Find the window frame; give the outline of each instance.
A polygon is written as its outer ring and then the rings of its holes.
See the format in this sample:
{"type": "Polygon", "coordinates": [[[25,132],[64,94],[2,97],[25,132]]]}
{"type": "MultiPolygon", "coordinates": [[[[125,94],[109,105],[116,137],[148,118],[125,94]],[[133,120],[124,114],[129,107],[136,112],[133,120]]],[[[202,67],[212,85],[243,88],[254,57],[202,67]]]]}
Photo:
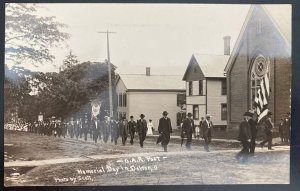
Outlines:
{"type": "Polygon", "coordinates": [[[199,80],[198,84],[199,82],[199,95],[204,95],[204,89],[203,84],[203,80],[199,80]]]}
{"type": "Polygon", "coordinates": [[[193,81],[189,81],[188,87],[188,91],[190,96],[193,95],[193,81]]]}
{"type": "Polygon", "coordinates": [[[224,79],[222,79],[221,84],[221,95],[227,95],[227,82],[226,78],[224,79]]]}
{"type": "Polygon", "coordinates": [[[228,112],[227,107],[227,103],[221,103],[221,119],[222,121],[226,121],[227,119],[227,110],[228,112]],[[226,110],[225,111],[222,109],[226,108],[226,110]]]}
{"type": "Polygon", "coordinates": [[[193,105],[193,119],[195,120],[199,120],[199,105],[193,105]],[[197,109],[197,114],[196,111],[196,107],[197,109]]]}

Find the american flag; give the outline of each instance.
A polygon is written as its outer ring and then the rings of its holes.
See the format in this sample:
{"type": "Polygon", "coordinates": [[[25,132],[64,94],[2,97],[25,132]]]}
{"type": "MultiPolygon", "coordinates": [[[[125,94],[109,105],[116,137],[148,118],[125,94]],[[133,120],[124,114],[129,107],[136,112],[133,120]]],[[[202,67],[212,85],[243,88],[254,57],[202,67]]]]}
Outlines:
{"type": "Polygon", "coordinates": [[[269,84],[269,79],[267,75],[268,74],[265,74],[260,83],[260,87],[257,92],[257,94],[255,98],[254,105],[256,109],[258,116],[258,122],[267,115],[268,111],[269,111],[268,106],[268,100],[270,91],[269,84]]]}

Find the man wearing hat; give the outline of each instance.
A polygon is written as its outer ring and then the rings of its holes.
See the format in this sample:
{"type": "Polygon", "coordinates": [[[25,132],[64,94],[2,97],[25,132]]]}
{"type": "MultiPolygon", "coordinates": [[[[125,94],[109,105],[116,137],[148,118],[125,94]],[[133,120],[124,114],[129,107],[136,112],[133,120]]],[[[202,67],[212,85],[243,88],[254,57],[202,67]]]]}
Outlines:
{"type": "Polygon", "coordinates": [[[112,120],[110,120],[111,137],[111,142],[115,144],[116,145],[117,145],[117,141],[120,134],[119,124],[117,120],[115,118],[117,117],[113,117],[112,120]]]}
{"type": "Polygon", "coordinates": [[[266,135],[265,140],[260,143],[260,146],[263,148],[266,142],[267,143],[268,141],[268,150],[275,150],[273,149],[272,148],[272,137],[273,127],[273,123],[271,122],[271,118],[272,112],[269,111],[267,114],[267,116],[263,124],[265,132],[266,135]]]}
{"type": "Polygon", "coordinates": [[[279,128],[279,133],[281,140],[281,142],[284,142],[285,141],[284,132],[284,122],[285,120],[284,119],[280,119],[279,128]]]}
{"type": "Polygon", "coordinates": [[[285,142],[290,142],[290,138],[291,128],[290,130],[291,126],[291,116],[290,112],[287,112],[286,117],[284,123],[283,133],[285,138],[285,142]]]}
{"type": "Polygon", "coordinates": [[[130,121],[128,123],[130,136],[131,140],[130,141],[131,145],[133,145],[133,142],[136,129],[137,124],[136,123],[134,120],[134,117],[132,116],[130,116],[130,121]]]}
{"type": "Polygon", "coordinates": [[[258,120],[256,112],[252,111],[254,110],[249,110],[248,114],[250,117],[248,121],[249,125],[250,125],[251,139],[249,146],[250,150],[250,155],[253,156],[255,151],[256,142],[257,130],[257,120],[258,120]]]}
{"type": "Polygon", "coordinates": [[[127,139],[127,137],[129,132],[128,121],[127,121],[125,116],[124,115],[119,123],[120,134],[122,138],[122,143],[124,147],[127,139]]]}
{"type": "Polygon", "coordinates": [[[239,131],[238,140],[241,141],[243,147],[241,151],[236,155],[236,157],[239,161],[242,158],[243,163],[244,162],[248,159],[249,153],[249,140],[251,136],[249,121],[249,119],[254,115],[248,111],[243,114],[244,118],[244,120],[240,123],[239,127],[239,131]]]}
{"type": "Polygon", "coordinates": [[[184,119],[182,127],[182,134],[185,134],[187,137],[186,148],[190,149],[191,148],[192,136],[192,135],[195,131],[193,118],[192,120],[191,116],[192,118],[192,114],[190,113],[187,114],[188,118],[184,119]]]}
{"type": "Polygon", "coordinates": [[[159,120],[158,132],[160,133],[161,139],[161,144],[164,149],[165,152],[167,152],[167,146],[169,142],[170,138],[170,133],[172,133],[171,121],[170,118],[167,117],[168,113],[169,112],[165,111],[162,113],[163,117],[159,120]]]}
{"type": "Polygon", "coordinates": [[[99,136],[99,139],[101,139],[99,133],[100,135],[101,130],[101,126],[99,121],[97,117],[93,116],[92,120],[90,126],[91,124],[91,128],[93,133],[93,140],[96,144],[99,136]]]}
{"type": "Polygon", "coordinates": [[[137,131],[139,135],[140,145],[141,148],[143,148],[143,143],[146,137],[147,129],[147,123],[145,119],[144,120],[145,115],[143,113],[142,115],[141,113],[140,118],[137,122],[137,131]]]}
{"type": "Polygon", "coordinates": [[[210,114],[207,114],[206,117],[206,119],[202,122],[201,127],[202,125],[201,131],[202,129],[202,135],[205,141],[204,148],[208,153],[209,151],[209,145],[211,141],[212,134],[213,128],[213,123],[210,118],[211,118],[210,114]]]}
{"type": "Polygon", "coordinates": [[[109,137],[110,129],[110,119],[107,115],[106,117],[105,115],[104,120],[101,124],[101,132],[103,136],[103,140],[106,144],[107,142],[109,137]]]}

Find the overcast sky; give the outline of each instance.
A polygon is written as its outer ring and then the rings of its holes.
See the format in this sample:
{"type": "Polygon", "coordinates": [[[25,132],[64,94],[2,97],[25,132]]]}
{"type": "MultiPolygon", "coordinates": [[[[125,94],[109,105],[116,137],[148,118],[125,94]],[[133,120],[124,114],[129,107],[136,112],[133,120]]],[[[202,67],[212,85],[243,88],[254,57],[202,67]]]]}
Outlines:
{"type": "MultiPolygon", "coordinates": [[[[107,58],[106,39],[106,35],[97,33],[99,31],[104,31],[109,30],[117,33],[110,35],[110,48],[111,62],[117,66],[117,72],[123,74],[129,73],[134,74],[145,73],[145,67],[151,67],[151,74],[183,74],[193,53],[212,54],[223,54],[223,37],[227,35],[231,36],[231,51],[237,38],[250,6],[251,5],[210,5],[188,4],[42,4],[47,8],[40,12],[41,15],[47,15],[56,16],[57,20],[70,26],[66,31],[71,34],[71,38],[68,42],[69,48],[52,50],[56,58],[54,62],[57,67],[61,65],[64,58],[71,49],[81,62],[88,61],[103,61],[107,58]]],[[[46,64],[36,70],[45,71],[59,71],[50,64],[46,64]]]]}

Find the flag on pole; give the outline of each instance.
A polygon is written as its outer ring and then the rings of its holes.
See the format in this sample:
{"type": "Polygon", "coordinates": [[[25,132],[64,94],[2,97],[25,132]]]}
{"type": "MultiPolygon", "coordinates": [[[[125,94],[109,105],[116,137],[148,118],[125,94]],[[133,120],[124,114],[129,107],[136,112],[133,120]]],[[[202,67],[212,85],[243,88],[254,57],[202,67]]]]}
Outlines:
{"type": "Polygon", "coordinates": [[[269,79],[266,72],[260,83],[260,87],[257,92],[257,94],[255,98],[254,105],[256,109],[258,117],[258,122],[267,115],[268,111],[269,111],[268,106],[268,102],[270,90],[269,85],[269,79]]]}

